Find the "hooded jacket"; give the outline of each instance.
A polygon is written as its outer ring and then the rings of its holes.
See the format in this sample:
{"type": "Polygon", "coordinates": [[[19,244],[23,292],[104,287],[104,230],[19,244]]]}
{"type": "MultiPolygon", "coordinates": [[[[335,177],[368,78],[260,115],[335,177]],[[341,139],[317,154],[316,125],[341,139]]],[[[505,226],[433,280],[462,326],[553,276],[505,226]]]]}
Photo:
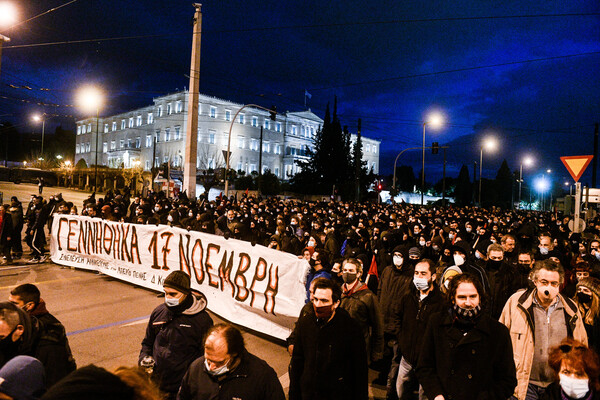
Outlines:
{"type": "MultiPolygon", "coordinates": [[[[533,299],[536,289],[522,290],[518,291],[510,297],[505,306],[500,317],[500,322],[509,328],[512,343],[514,359],[516,367],[518,384],[513,395],[519,399],[525,399],[534,356],[535,320],[533,313],[533,299]]],[[[573,301],[559,294],[558,298],[563,304],[568,336],[587,345],[587,336],[583,322],[576,305],[573,301]]]]}
{"type": "Polygon", "coordinates": [[[153,379],[160,383],[160,390],[171,393],[176,393],[189,366],[193,361],[204,354],[204,336],[213,323],[212,319],[206,311],[207,301],[205,296],[201,293],[192,291],[192,304],[181,313],[175,313],[164,303],[155,308],[151,315],[142,344],[139,361],[148,356],[153,357],[156,362],[153,373],[153,379]]]}
{"type": "Polygon", "coordinates": [[[400,300],[404,295],[408,293],[412,284],[414,272],[413,268],[408,263],[408,256],[406,247],[401,246],[397,246],[392,253],[398,252],[402,253],[403,259],[403,265],[399,268],[395,267],[393,264],[385,268],[380,277],[378,289],[378,297],[383,318],[384,330],[386,334],[396,335],[396,331],[394,325],[394,313],[398,308],[400,300]]]}

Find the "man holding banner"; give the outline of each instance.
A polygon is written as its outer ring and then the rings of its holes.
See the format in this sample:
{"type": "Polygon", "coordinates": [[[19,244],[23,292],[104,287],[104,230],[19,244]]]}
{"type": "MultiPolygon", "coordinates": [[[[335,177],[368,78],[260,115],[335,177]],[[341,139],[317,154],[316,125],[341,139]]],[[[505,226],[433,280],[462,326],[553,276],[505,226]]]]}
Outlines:
{"type": "Polygon", "coordinates": [[[181,271],[173,271],[164,280],[165,303],[155,308],[150,317],[139,358],[139,365],[152,373],[153,379],[159,383],[161,390],[167,394],[167,399],[175,399],[182,380],[190,364],[204,354],[204,337],[213,322],[206,310],[207,301],[204,295],[198,292],[192,292],[190,276],[181,271]]]}

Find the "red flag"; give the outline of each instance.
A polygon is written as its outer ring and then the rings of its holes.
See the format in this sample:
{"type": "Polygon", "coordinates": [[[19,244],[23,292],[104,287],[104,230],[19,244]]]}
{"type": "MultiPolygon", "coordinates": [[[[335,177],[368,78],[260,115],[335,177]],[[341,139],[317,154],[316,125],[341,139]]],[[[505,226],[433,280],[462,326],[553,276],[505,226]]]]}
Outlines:
{"type": "Polygon", "coordinates": [[[245,191],[245,196],[248,196],[249,191],[248,187],[245,191]]]}
{"type": "Polygon", "coordinates": [[[378,272],[376,260],[375,256],[374,254],[372,260],[368,273],[368,275],[373,275],[377,276],[378,279],[378,272]]]}

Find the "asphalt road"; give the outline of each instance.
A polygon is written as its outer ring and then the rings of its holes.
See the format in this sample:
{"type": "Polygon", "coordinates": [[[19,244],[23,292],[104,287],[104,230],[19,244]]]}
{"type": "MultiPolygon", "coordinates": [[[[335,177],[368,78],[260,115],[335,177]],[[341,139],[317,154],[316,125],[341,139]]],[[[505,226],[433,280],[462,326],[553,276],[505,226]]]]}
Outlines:
{"type": "MultiPolygon", "coordinates": [[[[50,262],[36,265],[0,267],[0,299],[7,299],[11,288],[24,283],[32,283],[38,286],[50,312],[60,320],[66,328],[73,353],[79,366],[94,364],[110,369],[120,366],[131,366],[136,364],[149,315],[154,308],[163,301],[154,291],[134,286],[109,277],[91,272],[62,267],[50,262]]],[[[283,344],[241,327],[248,351],[268,362],[276,371],[286,392],[289,384],[288,367],[290,358],[283,344]]],[[[3,203],[9,202],[11,196],[15,195],[27,206],[31,194],[37,193],[37,186],[28,184],[17,185],[0,181],[0,191],[3,195],[3,203]]],[[[46,198],[52,194],[62,193],[65,200],[71,201],[80,208],[83,201],[90,194],[85,192],[47,187],[42,195],[46,198]]],[[[385,399],[385,392],[381,386],[372,386],[369,390],[372,399],[385,399]]],[[[223,321],[218,316],[211,314],[215,323],[223,321]]],[[[370,381],[375,378],[375,372],[370,370],[370,381]]],[[[24,243],[25,255],[28,248],[24,243]]]]}

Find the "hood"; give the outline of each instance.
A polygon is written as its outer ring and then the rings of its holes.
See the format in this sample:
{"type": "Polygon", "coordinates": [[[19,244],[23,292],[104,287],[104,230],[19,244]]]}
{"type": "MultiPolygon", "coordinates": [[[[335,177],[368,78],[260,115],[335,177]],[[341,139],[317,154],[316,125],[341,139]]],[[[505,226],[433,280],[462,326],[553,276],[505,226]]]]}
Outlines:
{"type": "Polygon", "coordinates": [[[45,392],[44,375],[44,368],[41,362],[33,357],[25,356],[17,356],[8,361],[0,370],[0,393],[3,393],[15,399],[24,400],[33,400],[38,399],[45,392]]]}
{"type": "Polygon", "coordinates": [[[205,310],[207,306],[207,300],[204,294],[196,291],[192,291],[191,293],[193,301],[192,305],[182,312],[182,314],[189,315],[194,315],[199,313],[205,310]]]}

